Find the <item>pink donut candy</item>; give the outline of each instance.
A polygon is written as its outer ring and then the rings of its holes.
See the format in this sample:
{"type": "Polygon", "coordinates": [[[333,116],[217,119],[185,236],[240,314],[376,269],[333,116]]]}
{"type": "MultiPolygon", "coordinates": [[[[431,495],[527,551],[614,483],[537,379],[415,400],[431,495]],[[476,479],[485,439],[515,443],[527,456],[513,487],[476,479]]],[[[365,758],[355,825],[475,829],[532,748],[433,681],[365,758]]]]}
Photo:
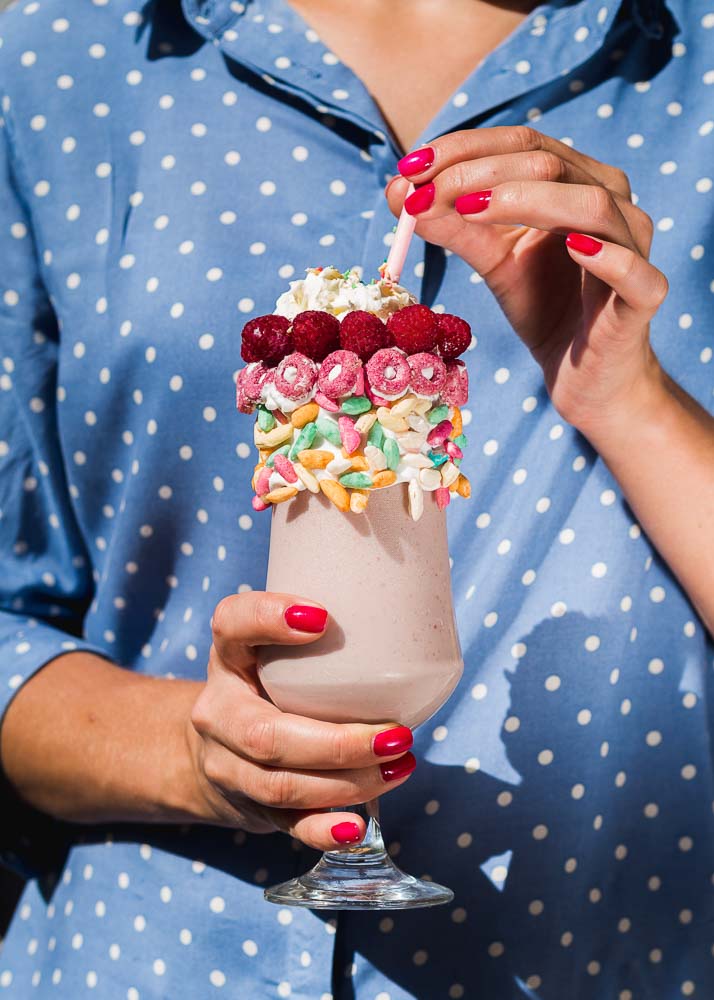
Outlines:
{"type": "Polygon", "coordinates": [[[236,384],[236,402],[238,410],[243,413],[252,413],[256,405],[261,399],[262,390],[267,382],[272,379],[274,370],[267,367],[260,361],[249,365],[239,371],[236,384]]]}
{"type": "Polygon", "coordinates": [[[464,363],[459,360],[448,361],[446,367],[446,377],[444,385],[441,391],[441,398],[443,402],[449,405],[463,406],[467,403],[469,386],[468,373],[464,363]]]}
{"type": "Polygon", "coordinates": [[[275,371],[274,383],[276,390],[289,399],[295,401],[308,397],[316,382],[317,366],[311,359],[298,352],[294,352],[284,357],[275,371]]]}
{"type": "Polygon", "coordinates": [[[367,364],[366,369],[368,381],[372,389],[388,396],[396,396],[404,392],[409,385],[411,374],[410,368],[404,353],[397,348],[384,348],[376,351],[367,364]]]}
{"type": "Polygon", "coordinates": [[[408,362],[411,372],[411,388],[413,392],[425,395],[437,395],[442,388],[446,380],[446,365],[440,358],[431,353],[421,352],[408,357],[408,362]]]}
{"type": "Polygon", "coordinates": [[[331,353],[323,360],[318,373],[318,386],[321,392],[328,398],[335,399],[354,393],[362,366],[362,363],[358,355],[351,351],[341,349],[331,353]]]}

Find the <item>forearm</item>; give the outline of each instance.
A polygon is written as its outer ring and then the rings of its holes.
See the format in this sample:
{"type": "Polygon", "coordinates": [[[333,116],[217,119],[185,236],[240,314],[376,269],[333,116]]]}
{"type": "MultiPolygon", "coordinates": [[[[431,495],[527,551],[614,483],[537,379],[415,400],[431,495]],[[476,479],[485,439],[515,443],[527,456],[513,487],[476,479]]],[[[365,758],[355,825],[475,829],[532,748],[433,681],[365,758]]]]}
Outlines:
{"type": "Polygon", "coordinates": [[[581,428],[612,471],[643,529],[680,581],[709,631],[714,635],[714,419],[662,371],[642,394],[629,402],[626,413],[599,425],[581,428]]]}
{"type": "Polygon", "coordinates": [[[187,721],[202,685],[195,682],[149,677],[132,673],[89,653],[71,653],[53,660],[20,690],[7,711],[0,733],[0,749],[4,771],[23,799],[37,808],[61,819],[87,823],[113,821],[175,822],[197,819],[192,809],[194,781],[186,743],[187,721]]]}

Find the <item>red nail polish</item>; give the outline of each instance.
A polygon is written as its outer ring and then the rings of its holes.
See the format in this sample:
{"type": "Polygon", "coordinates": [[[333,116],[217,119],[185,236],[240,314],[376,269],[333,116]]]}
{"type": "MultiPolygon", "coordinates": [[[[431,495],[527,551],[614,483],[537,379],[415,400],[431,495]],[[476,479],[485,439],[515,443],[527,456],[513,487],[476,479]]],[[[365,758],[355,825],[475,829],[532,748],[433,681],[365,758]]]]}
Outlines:
{"type": "Polygon", "coordinates": [[[406,753],[404,756],[395,761],[379,765],[382,776],[385,781],[392,781],[400,779],[412,773],[416,766],[416,759],[412,753],[406,753]]]}
{"type": "Polygon", "coordinates": [[[435,186],[432,182],[416,187],[416,190],[405,200],[404,207],[409,215],[413,216],[426,211],[431,207],[435,197],[435,186]]]}
{"type": "Polygon", "coordinates": [[[410,177],[426,170],[432,166],[434,161],[434,151],[432,147],[424,147],[406,155],[398,161],[397,168],[400,174],[406,177],[410,177]]]}
{"type": "Polygon", "coordinates": [[[483,212],[489,206],[492,195],[492,190],[484,190],[459,196],[455,201],[455,209],[461,214],[477,214],[483,212]]]}
{"type": "Polygon", "coordinates": [[[324,630],[327,619],[327,611],[321,608],[312,606],[294,605],[287,608],[284,614],[285,619],[289,627],[299,631],[318,634],[324,630]]]}
{"type": "Polygon", "coordinates": [[[576,233],[570,233],[566,239],[567,246],[587,256],[594,256],[600,252],[603,247],[603,243],[587,235],[576,233]]]}
{"type": "Polygon", "coordinates": [[[403,726],[399,726],[379,733],[375,736],[373,743],[373,750],[376,755],[381,756],[392,756],[397,754],[401,754],[410,749],[413,744],[413,735],[411,729],[403,726]]]}
{"type": "Polygon", "coordinates": [[[364,838],[358,825],[353,822],[346,821],[336,824],[331,827],[331,834],[336,842],[342,844],[351,844],[358,843],[364,838]]]}

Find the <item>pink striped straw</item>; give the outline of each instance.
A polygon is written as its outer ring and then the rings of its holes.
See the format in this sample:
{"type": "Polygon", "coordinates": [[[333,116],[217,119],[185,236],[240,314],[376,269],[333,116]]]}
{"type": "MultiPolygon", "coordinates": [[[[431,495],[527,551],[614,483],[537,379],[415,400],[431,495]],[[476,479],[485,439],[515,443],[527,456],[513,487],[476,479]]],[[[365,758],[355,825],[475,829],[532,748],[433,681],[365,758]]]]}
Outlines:
{"type": "MultiPolygon", "coordinates": [[[[408,252],[411,240],[413,236],[416,224],[416,218],[408,214],[403,207],[398,221],[394,238],[384,269],[384,279],[393,283],[398,283],[408,252]]],[[[410,196],[415,190],[414,185],[410,183],[406,197],[410,196]]]]}

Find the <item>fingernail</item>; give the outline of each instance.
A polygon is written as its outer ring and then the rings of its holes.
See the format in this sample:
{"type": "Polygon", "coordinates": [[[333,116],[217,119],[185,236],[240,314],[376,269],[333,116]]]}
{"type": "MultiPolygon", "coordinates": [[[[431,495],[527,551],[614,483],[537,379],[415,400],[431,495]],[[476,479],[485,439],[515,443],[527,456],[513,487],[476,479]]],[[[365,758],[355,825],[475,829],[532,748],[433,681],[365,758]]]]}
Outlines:
{"type": "Polygon", "coordinates": [[[412,773],[416,766],[416,759],[412,753],[406,753],[404,756],[395,761],[379,765],[382,776],[386,782],[400,779],[412,773]]]}
{"type": "Polygon", "coordinates": [[[404,207],[409,215],[416,215],[429,209],[434,201],[435,193],[435,186],[432,182],[417,187],[417,189],[404,201],[404,207]]]}
{"type": "Polygon", "coordinates": [[[603,247],[603,243],[593,238],[583,234],[575,233],[570,233],[566,239],[567,246],[587,256],[594,256],[600,252],[603,247]]]}
{"type": "Polygon", "coordinates": [[[431,147],[424,147],[406,155],[398,161],[397,168],[400,174],[406,177],[410,177],[426,170],[432,166],[434,161],[434,149],[431,147]]]}
{"type": "Polygon", "coordinates": [[[324,631],[327,618],[327,610],[313,606],[294,605],[287,608],[284,614],[285,619],[289,627],[299,631],[316,634],[324,631]]]}
{"type": "Polygon", "coordinates": [[[364,838],[358,825],[353,822],[346,821],[337,824],[331,827],[331,834],[336,842],[342,844],[358,843],[364,838]]]}
{"type": "Polygon", "coordinates": [[[456,210],[461,214],[477,214],[483,212],[489,205],[492,195],[492,190],[484,190],[463,195],[458,197],[455,201],[454,205],[456,210]]]}
{"type": "Polygon", "coordinates": [[[413,744],[413,735],[411,729],[403,726],[399,726],[379,733],[375,736],[373,743],[373,750],[376,755],[381,756],[392,756],[397,754],[401,754],[410,749],[413,744]]]}

